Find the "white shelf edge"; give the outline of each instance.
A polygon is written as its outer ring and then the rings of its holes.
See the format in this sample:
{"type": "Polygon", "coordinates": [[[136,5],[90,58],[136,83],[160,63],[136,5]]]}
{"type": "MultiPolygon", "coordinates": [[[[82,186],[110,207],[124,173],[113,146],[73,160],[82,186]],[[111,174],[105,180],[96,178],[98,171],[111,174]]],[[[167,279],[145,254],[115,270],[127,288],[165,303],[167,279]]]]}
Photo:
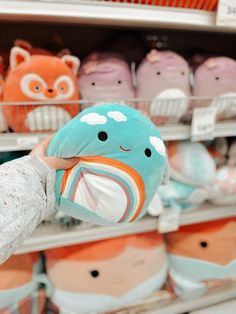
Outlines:
{"type": "MultiPolygon", "coordinates": [[[[0,134],[0,152],[17,151],[25,150],[29,150],[33,148],[34,144],[32,144],[32,140],[35,139],[38,141],[40,141],[53,133],[43,132],[45,133],[4,133],[0,134]],[[25,140],[26,144],[22,144],[25,140]]],[[[175,124],[177,125],[172,125],[160,126],[159,129],[161,133],[163,139],[167,141],[170,140],[183,140],[190,139],[191,135],[191,126],[187,125],[175,124]]],[[[214,135],[216,137],[221,137],[236,136],[236,121],[234,122],[224,122],[216,124],[214,135]]]]}
{"type": "Polygon", "coordinates": [[[208,306],[213,305],[236,298],[236,286],[234,285],[235,286],[222,288],[220,291],[212,291],[212,293],[210,293],[204,296],[193,298],[195,299],[183,300],[178,299],[174,301],[173,301],[169,304],[162,307],[156,307],[155,309],[141,312],[139,313],[152,314],[180,314],[203,308],[208,306]]]}
{"type": "MultiPolygon", "coordinates": [[[[97,227],[93,226],[83,229],[79,226],[73,227],[69,229],[59,227],[54,225],[40,226],[32,236],[27,240],[23,244],[15,253],[20,254],[28,252],[37,251],[69,245],[78,244],[120,236],[157,230],[158,223],[157,218],[144,217],[140,221],[126,225],[122,225],[113,227],[108,226],[104,227],[97,227]]],[[[182,213],[180,219],[180,225],[186,225],[208,221],[216,220],[218,219],[236,216],[236,206],[229,206],[215,207],[206,205],[202,208],[195,211],[182,213]]]]}
{"type": "Polygon", "coordinates": [[[216,26],[216,17],[215,13],[198,10],[164,7],[159,7],[151,5],[142,5],[121,3],[109,2],[100,2],[84,0],[76,1],[49,1],[27,0],[1,0],[0,15],[0,20],[54,22],[79,23],[102,25],[136,26],[149,27],[157,26],[166,28],[193,29],[234,32],[236,29],[219,27],[216,26]]]}

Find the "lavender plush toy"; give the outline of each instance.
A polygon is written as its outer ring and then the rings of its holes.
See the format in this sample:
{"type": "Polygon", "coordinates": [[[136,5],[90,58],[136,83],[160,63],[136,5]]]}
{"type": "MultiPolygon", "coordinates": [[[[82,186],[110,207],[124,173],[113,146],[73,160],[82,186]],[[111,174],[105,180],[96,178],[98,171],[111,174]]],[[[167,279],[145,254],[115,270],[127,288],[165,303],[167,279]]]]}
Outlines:
{"type": "Polygon", "coordinates": [[[132,81],[131,71],[129,65],[118,55],[106,53],[94,53],[87,57],[87,58],[82,65],[79,74],[79,89],[81,93],[83,99],[95,101],[126,101],[131,99],[135,97],[132,81]]]}
{"type": "MultiPolygon", "coordinates": [[[[210,58],[204,62],[201,66],[199,66],[195,73],[193,93],[194,96],[206,97],[213,98],[214,96],[215,99],[210,99],[201,102],[201,106],[216,106],[217,114],[217,119],[223,119],[230,118],[236,115],[236,103],[235,99],[236,93],[236,62],[232,59],[225,57],[217,57],[215,58],[210,58]],[[218,99],[216,99],[217,95],[218,99]]],[[[192,108],[199,106],[199,102],[194,102],[192,108]]]]}
{"type": "Polygon", "coordinates": [[[155,123],[166,122],[176,122],[187,112],[188,106],[188,101],[187,97],[189,97],[191,93],[190,88],[190,80],[189,82],[190,70],[188,64],[181,56],[171,51],[166,51],[160,52],[153,49],[141,63],[137,71],[137,98],[148,100],[152,100],[152,102],[140,102],[140,109],[150,115],[155,123]]]}

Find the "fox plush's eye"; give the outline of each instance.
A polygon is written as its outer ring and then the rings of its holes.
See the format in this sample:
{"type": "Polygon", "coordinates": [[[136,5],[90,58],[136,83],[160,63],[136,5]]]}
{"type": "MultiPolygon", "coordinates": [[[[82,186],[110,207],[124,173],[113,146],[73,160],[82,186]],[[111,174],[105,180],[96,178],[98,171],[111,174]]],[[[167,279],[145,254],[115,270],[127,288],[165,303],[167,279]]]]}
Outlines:
{"type": "Polygon", "coordinates": [[[59,82],[59,83],[57,87],[59,92],[59,93],[63,94],[67,94],[69,90],[69,86],[67,81],[63,81],[59,82]]]}
{"type": "Polygon", "coordinates": [[[40,81],[36,80],[32,80],[29,84],[30,90],[34,93],[41,93],[43,90],[43,85],[40,81]]]}
{"type": "Polygon", "coordinates": [[[206,241],[202,241],[199,243],[202,248],[207,248],[208,247],[208,243],[206,241]]]}

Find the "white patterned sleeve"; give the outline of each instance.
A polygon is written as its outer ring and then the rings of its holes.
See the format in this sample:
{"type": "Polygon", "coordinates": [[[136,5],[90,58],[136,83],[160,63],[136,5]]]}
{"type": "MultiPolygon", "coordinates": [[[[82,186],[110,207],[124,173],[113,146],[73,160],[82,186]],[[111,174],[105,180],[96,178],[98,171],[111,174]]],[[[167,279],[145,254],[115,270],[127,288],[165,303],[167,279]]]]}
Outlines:
{"type": "Polygon", "coordinates": [[[36,157],[31,156],[28,156],[6,163],[0,166],[0,264],[10,256],[16,249],[33,231],[40,222],[54,213],[55,197],[54,193],[55,171],[50,169],[43,161],[36,157]]]}

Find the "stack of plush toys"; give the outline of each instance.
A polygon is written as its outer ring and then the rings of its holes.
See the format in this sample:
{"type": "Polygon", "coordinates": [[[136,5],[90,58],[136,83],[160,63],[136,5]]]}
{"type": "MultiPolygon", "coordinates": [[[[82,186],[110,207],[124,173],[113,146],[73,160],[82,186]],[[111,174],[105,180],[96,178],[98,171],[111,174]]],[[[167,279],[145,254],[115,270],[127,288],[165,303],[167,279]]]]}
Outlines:
{"type": "Polygon", "coordinates": [[[191,226],[182,227],[177,231],[168,234],[164,237],[156,232],[131,235],[89,243],[48,250],[44,252],[45,272],[41,274],[37,254],[15,255],[0,266],[0,314],[11,313],[37,314],[48,313],[54,314],[65,313],[85,314],[98,313],[115,313],[120,309],[132,306],[136,306],[151,297],[151,303],[163,300],[171,302],[175,297],[188,298],[193,298],[218,288],[228,286],[235,283],[236,273],[236,218],[199,224],[191,226]]]}
{"type": "Polygon", "coordinates": [[[80,62],[77,57],[70,55],[70,51],[65,49],[59,53],[54,54],[44,49],[32,47],[29,43],[21,40],[16,40],[9,57],[9,66],[3,72],[3,66],[0,66],[0,98],[8,104],[1,106],[0,117],[0,132],[4,132],[7,128],[15,132],[27,132],[57,130],[83,109],[98,102],[104,102],[119,101],[135,107],[151,118],[155,124],[168,123],[187,121],[194,108],[202,106],[215,106],[217,110],[217,120],[232,118],[236,116],[235,102],[236,88],[234,83],[236,79],[236,61],[227,57],[209,56],[195,56],[188,62],[180,55],[171,51],[158,51],[154,48],[145,55],[144,45],[131,35],[127,35],[109,43],[107,52],[95,52],[86,57],[80,67],[80,62]],[[83,106],[78,104],[81,96],[83,106]],[[189,96],[195,96],[194,100],[190,100],[189,96]]]}
{"type": "Polygon", "coordinates": [[[152,215],[159,214],[163,208],[171,208],[178,211],[195,210],[199,208],[206,201],[216,205],[234,205],[236,200],[235,194],[236,190],[236,144],[232,140],[228,142],[226,138],[219,138],[212,141],[200,143],[195,143],[187,141],[168,142],[167,147],[170,167],[171,168],[169,185],[163,185],[158,188],[158,192],[160,201],[153,212],[148,212],[152,215]]]}

